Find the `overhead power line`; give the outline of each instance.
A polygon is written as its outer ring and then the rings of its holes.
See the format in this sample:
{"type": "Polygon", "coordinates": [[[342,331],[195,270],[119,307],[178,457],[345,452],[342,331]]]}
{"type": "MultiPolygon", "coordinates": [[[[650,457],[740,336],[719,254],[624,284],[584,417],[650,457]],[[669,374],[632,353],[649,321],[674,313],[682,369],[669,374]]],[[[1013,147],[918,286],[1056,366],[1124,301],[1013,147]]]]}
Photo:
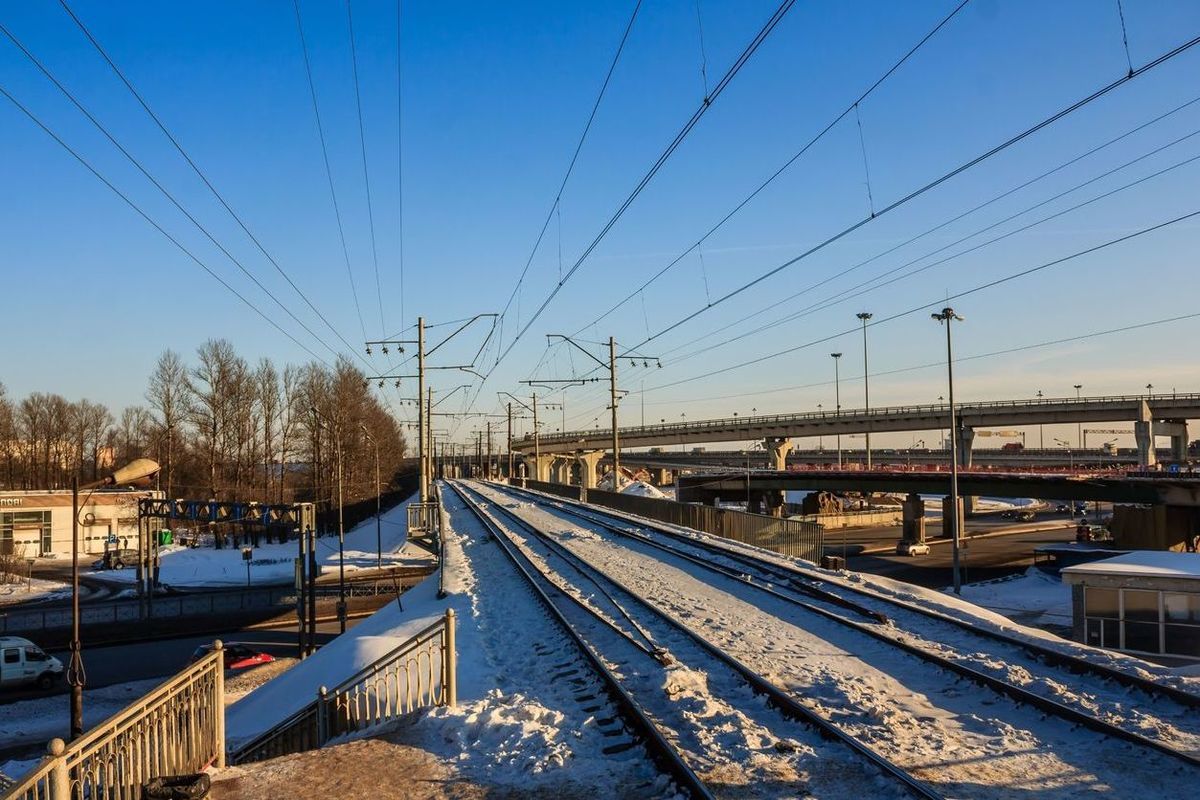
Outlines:
{"type": "MultiPolygon", "coordinates": [[[[875,327],[951,301],[960,299],[1011,281],[1057,266],[1200,216],[1200,210],[1195,210],[1070,254],[978,285],[882,318],[871,322],[868,327],[875,327]]],[[[686,384],[764,362],[778,357],[805,349],[859,331],[859,325],[801,344],[722,368],[657,386],[652,388],[656,390],[686,384]]]]}
{"type": "Polygon", "coordinates": [[[581,133],[552,203],[525,264],[511,293],[501,313],[501,321],[506,316],[520,289],[552,219],[558,209],[563,192],[576,164],[583,146],[586,140],[631,32],[641,6],[642,0],[636,0],[635,4],[597,95],[586,123],[581,133]]]}
{"type": "Polygon", "coordinates": [[[299,0],[293,0],[295,15],[311,99],[333,208],[338,229],[345,266],[358,319],[364,340],[368,338],[350,262],[344,226],[335,188],[324,130],[320,112],[300,9],[299,0]]]}
{"type": "Polygon", "coordinates": [[[653,284],[712,236],[793,165],[864,101],[895,72],[913,56],[966,6],[969,0],[963,0],[946,16],[864,91],[831,120],[816,134],[691,245],[647,280],[594,320],[580,328],[577,333],[605,319],[653,284]]]}
{"type": "Polygon", "coordinates": [[[537,320],[571,278],[616,224],[661,168],[682,143],[714,102],[729,85],[794,4],[796,0],[783,0],[772,15],[691,116],[582,253],[571,268],[567,271],[501,353],[489,373],[510,353],[520,339],[537,320]]]}
{"type": "Polygon", "coordinates": [[[379,271],[378,254],[366,147],[359,76],[358,71],[357,49],[355,40],[352,7],[352,0],[346,0],[346,5],[354,87],[357,112],[357,116],[369,226],[381,326],[380,331],[386,330],[379,271]]]}
{"type": "Polygon", "coordinates": [[[187,164],[255,246],[312,311],[339,340],[353,353],[354,348],[319,310],[253,233],[243,219],[232,207],[157,114],[87,27],[64,0],[60,0],[60,4],[85,37],[187,164]]]}
{"type": "Polygon", "coordinates": [[[329,367],[329,363],[315,353],[261,310],[257,305],[251,302],[216,273],[203,261],[161,226],[127,195],[120,190],[79,153],[69,145],[1,85],[0,93],[29,119],[73,157],[96,178],[112,191],[141,217],[205,272],[260,317],[319,362],[329,367]]]}
{"type": "Polygon", "coordinates": [[[329,345],[292,312],[290,308],[276,297],[249,269],[213,236],[211,232],[192,215],[162,183],[149,172],[145,167],[39,60],[11,32],[6,26],[0,23],[0,32],[12,42],[22,53],[127,160],[168,199],[171,204],[179,211],[253,283],[314,339],[336,356],[339,352],[329,345]]]}
{"type": "Polygon", "coordinates": [[[770,269],[674,322],[633,346],[639,347],[657,339],[737,296],[843,238],[867,224],[915,199],[1027,138],[1160,65],[1200,44],[1200,37],[1196,37],[1127,74],[1113,81],[1089,95],[1074,102],[979,155],[961,164],[891,203],[874,214],[861,219],[796,256],[770,269]]]}

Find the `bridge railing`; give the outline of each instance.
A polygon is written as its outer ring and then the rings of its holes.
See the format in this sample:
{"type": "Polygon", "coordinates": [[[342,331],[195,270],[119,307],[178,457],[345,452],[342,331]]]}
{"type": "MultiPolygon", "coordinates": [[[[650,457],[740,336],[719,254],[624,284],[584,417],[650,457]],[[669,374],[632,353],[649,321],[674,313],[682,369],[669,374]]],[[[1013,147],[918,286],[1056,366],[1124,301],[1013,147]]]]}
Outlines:
{"type": "Polygon", "coordinates": [[[224,652],[218,644],[213,651],[122,711],[108,719],[68,745],[58,738],[50,743],[46,759],[2,793],[1,800],[76,800],[80,798],[141,798],[141,785],[157,777],[193,773],[212,765],[225,767],[224,652]]]}
{"type": "Polygon", "coordinates": [[[321,687],[314,701],[270,729],[243,743],[229,753],[228,759],[231,764],[244,764],[322,747],[331,740],[348,733],[366,730],[424,707],[456,705],[455,615],[451,608],[445,615],[410,639],[365,667],[330,690],[321,687]]]}
{"type": "MultiPolygon", "coordinates": [[[[860,419],[911,414],[925,415],[950,413],[948,403],[881,406],[869,409],[844,409],[839,413],[835,411],[824,411],[742,417],[734,417],[675,422],[620,428],[623,436],[658,435],[701,432],[705,430],[752,427],[807,422],[826,422],[840,418],[860,419]]],[[[1120,395],[1091,397],[1037,398],[1013,400],[959,403],[956,408],[960,414],[976,411],[1011,408],[1085,405],[1103,403],[1139,403],[1144,400],[1151,405],[1183,402],[1191,404],[1200,403],[1200,393],[1173,393],[1156,395],[1120,395]]],[[[541,444],[551,445],[586,440],[611,438],[611,429],[598,428],[590,430],[572,431],[555,434],[541,434],[541,444]]],[[[515,446],[532,444],[531,436],[514,441],[515,446]]]]}

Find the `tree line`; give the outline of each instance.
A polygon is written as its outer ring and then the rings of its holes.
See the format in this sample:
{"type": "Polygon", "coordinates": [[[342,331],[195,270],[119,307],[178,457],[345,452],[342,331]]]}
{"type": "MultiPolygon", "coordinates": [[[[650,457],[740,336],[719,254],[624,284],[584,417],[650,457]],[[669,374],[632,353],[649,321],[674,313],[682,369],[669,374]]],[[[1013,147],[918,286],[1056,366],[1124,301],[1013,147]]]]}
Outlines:
{"type": "Polygon", "coordinates": [[[266,357],[251,365],[224,339],[212,339],[200,346],[190,364],[170,349],[160,355],[148,380],[144,405],[128,406],[116,417],[105,405],[82,399],[72,402],[57,393],[35,392],[19,400],[10,398],[0,383],[0,484],[7,489],[66,488],[75,474],[85,481],[96,480],[108,469],[141,457],[153,458],[160,464],[159,487],[170,497],[290,503],[303,501],[336,502],[338,444],[342,453],[344,502],[362,500],[391,485],[404,457],[405,439],[400,425],[370,391],[364,374],[343,358],[331,367],[316,363],[278,367],[266,357]],[[382,487],[375,486],[375,449],[370,440],[378,444],[382,487]]]}

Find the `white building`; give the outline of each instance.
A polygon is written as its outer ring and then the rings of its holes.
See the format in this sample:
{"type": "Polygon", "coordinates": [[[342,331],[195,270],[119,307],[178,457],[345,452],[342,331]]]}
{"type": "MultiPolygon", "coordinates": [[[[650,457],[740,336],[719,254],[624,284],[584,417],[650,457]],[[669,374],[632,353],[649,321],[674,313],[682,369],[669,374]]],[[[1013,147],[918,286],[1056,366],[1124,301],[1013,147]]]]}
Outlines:
{"type": "MultiPolygon", "coordinates": [[[[0,554],[15,554],[27,558],[53,556],[69,557],[71,553],[71,526],[72,492],[67,490],[0,491],[0,554]]],[[[107,546],[137,548],[137,507],[139,498],[160,496],[161,492],[150,491],[111,490],[80,493],[79,528],[79,550],[81,554],[102,554],[107,546]]]]}

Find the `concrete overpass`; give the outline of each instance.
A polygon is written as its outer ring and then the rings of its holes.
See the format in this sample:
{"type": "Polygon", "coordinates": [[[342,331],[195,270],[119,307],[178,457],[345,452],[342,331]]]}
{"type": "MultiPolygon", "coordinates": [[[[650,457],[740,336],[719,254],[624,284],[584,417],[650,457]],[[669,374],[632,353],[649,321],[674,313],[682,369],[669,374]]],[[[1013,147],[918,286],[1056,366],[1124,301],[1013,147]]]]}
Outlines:
{"type": "MultiPolygon", "coordinates": [[[[1014,452],[990,448],[973,450],[972,462],[976,468],[987,467],[1014,470],[1038,470],[1075,467],[1094,469],[1100,467],[1129,467],[1138,465],[1137,450],[1128,449],[1109,455],[1100,450],[1030,449],[1014,452]]],[[[705,468],[744,469],[748,462],[752,469],[772,468],[771,454],[761,449],[750,450],[727,450],[635,452],[623,450],[621,456],[622,465],[671,470],[705,468]]],[[[942,449],[873,449],[875,467],[949,465],[949,451],[942,449]]],[[[838,461],[836,451],[826,448],[822,450],[791,450],[787,455],[787,467],[835,466],[838,461]]],[[[842,454],[844,463],[859,464],[864,461],[865,450],[844,448],[842,454]]],[[[1159,458],[1171,458],[1171,451],[1160,448],[1157,454],[1159,458]]],[[[607,451],[601,463],[610,464],[611,460],[607,451]]]]}
{"type": "MultiPolygon", "coordinates": [[[[1157,460],[1155,437],[1170,436],[1172,459],[1187,460],[1187,420],[1200,418],[1200,392],[1168,395],[1059,398],[963,403],[957,407],[957,432],[962,466],[972,465],[972,446],[977,429],[1048,424],[1133,423],[1140,466],[1153,466],[1157,460]]],[[[950,426],[948,404],[935,404],[686,421],[623,428],[619,430],[621,449],[762,440],[775,469],[784,469],[793,438],[876,433],[947,430],[950,426]]],[[[567,455],[597,463],[604,450],[612,444],[610,428],[540,435],[538,447],[544,462],[536,465],[536,475],[543,480],[549,480],[551,464],[567,455]]],[[[513,441],[513,449],[531,456],[536,446],[532,435],[513,441]]],[[[595,475],[595,466],[585,466],[585,471],[595,475]]]]}

